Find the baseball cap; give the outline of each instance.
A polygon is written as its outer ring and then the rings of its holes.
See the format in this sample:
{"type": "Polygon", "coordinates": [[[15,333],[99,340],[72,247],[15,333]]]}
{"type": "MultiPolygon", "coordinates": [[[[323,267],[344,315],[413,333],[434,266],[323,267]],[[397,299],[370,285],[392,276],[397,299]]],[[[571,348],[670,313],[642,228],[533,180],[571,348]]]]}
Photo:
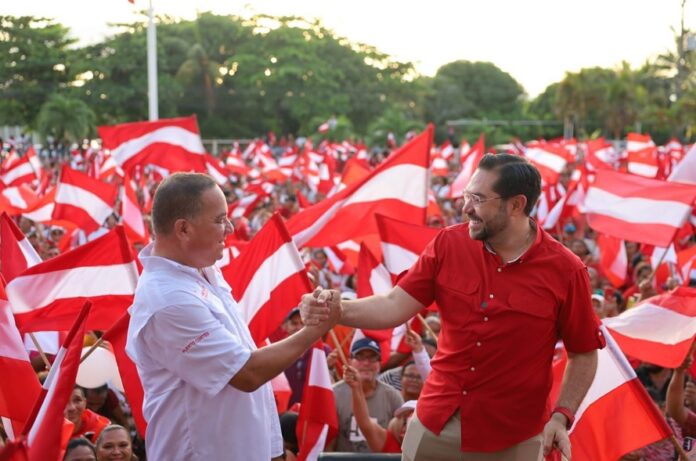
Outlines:
{"type": "Polygon", "coordinates": [[[405,402],[399,407],[399,408],[395,410],[394,415],[396,417],[398,417],[408,412],[413,412],[416,408],[417,400],[410,400],[405,402]]]}
{"type": "Polygon", "coordinates": [[[289,312],[285,319],[287,321],[291,319],[294,315],[299,314],[300,314],[300,309],[299,307],[295,307],[289,312]]]}
{"type": "Polygon", "coordinates": [[[374,352],[379,355],[381,355],[380,345],[373,339],[368,337],[364,337],[355,341],[351,347],[351,355],[354,355],[363,350],[370,350],[374,352]]]}

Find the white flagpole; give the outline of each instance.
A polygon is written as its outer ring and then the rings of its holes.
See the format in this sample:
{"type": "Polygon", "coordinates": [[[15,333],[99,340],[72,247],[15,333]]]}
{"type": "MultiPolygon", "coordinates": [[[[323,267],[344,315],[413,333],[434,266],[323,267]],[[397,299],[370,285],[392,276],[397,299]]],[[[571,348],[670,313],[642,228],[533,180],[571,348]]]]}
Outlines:
{"type": "Polygon", "coordinates": [[[157,72],[156,36],[156,26],[155,26],[152,0],[149,0],[149,5],[148,16],[149,20],[148,24],[147,41],[148,80],[149,119],[151,121],[158,120],[158,95],[157,72]]]}

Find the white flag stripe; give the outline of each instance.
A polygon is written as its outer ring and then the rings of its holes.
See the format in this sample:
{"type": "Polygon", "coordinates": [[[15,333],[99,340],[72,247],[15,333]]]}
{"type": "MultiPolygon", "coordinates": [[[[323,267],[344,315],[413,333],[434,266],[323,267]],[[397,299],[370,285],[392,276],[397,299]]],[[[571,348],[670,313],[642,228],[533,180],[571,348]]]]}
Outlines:
{"type": "Polygon", "coordinates": [[[26,202],[20,193],[19,188],[17,187],[11,187],[3,190],[2,193],[9,201],[12,206],[16,208],[26,209],[28,206],[26,202]]]}
{"type": "Polygon", "coordinates": [[[326,356],[324,351],[313,346],[310,370],[308,381],[308,385],[313,386],[320,387],[330,391],[332,391],[332,385],[328,370],[328,366],[326,360],[326,356]]]}
{"type": "Polygon", "coordinates": [[[33,221],[38,222],[47,222],[51,220],[55,204],[53,203],[49,203],[37,209],[27,213],[23,213],[22,216],[33,221]]]}
{"type": "Polygon", "coordinates": [[[55,381],[59,375],[62,367],[62,363],[67,352],[65,348],[61,347],[43,384],[43,388],[48,390],[45,397],[27,437],[29,445],[32,445],[43,420],[50,403],[55,393],[56,388],[55,381]]]}
{"type": "Polygon", "coordinates": [[[310,226],[292,236],[293,240],[298,248],[303,247],[305,243],[315,236],[326,224],[334,218],[339,209],[343,206],[347,199],[343,199],[336,202],[327,210],[310,226]]]}
{"type": "Polygon", "coordinates": [[[618,253],[612,262],[609,270],[614,274],[621,277],[625,277],[627,268],[627,255],[625,247],[623,240],[622,241],[618,253]]]}
{"type": "Polygon", "coordinates": [[[24,176],[29,175],[35,175],[35,171],[33,166],[29,162],[24,162],[16,167],[9,170],[2,175],[2,181],[6,184],[10,184],[17,179],[24,176]]]}
{"type": "Polygon", "coordinates": [[[561,173],[567,162],[564,158],[539,148],[528,148],[524,155],[531,160],[539,164],[547,167],[556,172],[561,173]]]}
{"type": "Polygon", "coordinates": [[[619,316],[604,319],[603,323],[609,328],[625,336],[654,342],[659,338],[659,343],[674,345],[693,338],[696,331],[696,318],[686,315],[652,304],[643,304],[626,311],[619,316]]]}
{"type": "Polygon", "coordinates": [[[18,360],[29,362],[29,357],[24,347],[19,333],[16,327],[13,315],[6,301],[0,299],[0,339],[0,356],[6,357],[18,360]]]}
{"type": "Polygon", "coordinates": [[[666,200],[658,200],[635,197],[623,197],[595,187],[590,188],[585,198],[585,207],[587,212],[605,215],[628,222],[636,224],[662,224],[674,227],[680,227],[691,212],[692,207],[681,202],[666,200]]]}
{"type": "Polygon", "coordinates": [[[361,251],[360,250],[360,244],[353,240],[349,240],[338,244],[337,247],[341,250],[347,250],[357,252],[361,251]]]}
{"type": "Polygon", "coordinates": [[[254,317],[259,309],[270,299],[271,293],[274,289],[290,276],[304,269],[304,265],[300,259],[298,251],[292,242],[287,242],[279,248],[260,265],[244,291],[238,304],[240,310],[244,321],[248,324],[254,317]]]}
{"type": "Polygon", "coordinates": [[[382,247],[384,263],[389,272],[397,275],[404,271],[409,269],[418,260],[418,255],[408,250],[401,246],[392,243],[382,242],[382,247]]]}
{"type": "Polygon", "coordinates": [[[6,288],[7,295],[14,313],[28,312],[49,304],[58,299],[80,297],[92,297],[108,295],[132,295],[137,282],[137,269],[134,262],[104,266],[96,266],[78,267],[39,274],[19,276],[11,281],[6,288]]]}
{"type": "Polygon", "coordinates": [[[137,204],[133,203],[125,192],[125,187],[121,199],[123,204],[122,208],[123,214],[123,220],[127,223],[129,227],[135,231],[141,236],[145,236],[145,229],[144,224],[140,210],[137,204]]]}
{"type": "Polygon", "coordinates": [[[379,295],[388,293],[392,288],[391,276],[384,266],[380,263],[377,267],[373,268],[370,272],[370,285],[372,289],[374,295],[379,295]]]}
{"type": "Polygon", "coordinates": [[[27,264],[27,267],[31,267],[43,261],[40,257],[26,237],[21,239],[18,243],[19,248],[27,264]]]}
{"type": "Polygon", "coordinates": [[[352,204],[370,202],[386,199],[395,199],[419,207],[427,207],[427,181],[414,180],[418,178],[427,178],[428,169],[411,164],[400,164],[385,170],[374,176],[351,194],[345,202],[344,207],[352,204]]]}
{"type": "Polygon", "coordinates": [[[108,204],[95,194],[87,190],[71,184],[65,183],[60,183],[57,190],[55,201],[57,203],[69,205],[82,209],[99,225],[103,224],[106,219],[113,211],[113,207],[108,204]]]}
{"type": "Polygon", "coordinates": [[[227,183],[227,179],[225,175],[224,175],[219,171],[212,165],[210,163],[206,162],[206,166],[208,174],[213,178],[218,185],[224,185],[227,183]]]}
{"type": "Polygon", "coordinates": [[[128,140],[112,150],[113,159],[121,166],[151,144],[156,143],[164,143],[179,146],[192,153],[199,154],[204,154],[205,150],[199,135],[180,127],[172,126],[166,126],[145,134],[141,137],[128,140]]]}
{"type": "Polygon", "coordinates": [[[673,182],[679,182],[696,184],[696,144],[694,144],[685,156],[675,168],[669,176],[668,181],[673,182]]]}
{"type": "Polygon", "coordinates": [[[586,395],[575,414],[575,422],[579,421],[584,413],[592,404],[622,385],[631,380],[637,378],[635,373],[619,348],[604,326],[601,327],[606,339],[606,347],[602,349],[598,350],[598,363],[595,377],[586,395]]]}
{"type": "Polygon", "coordinates": [[[308,454],[306,459],[312,461],[317,460],[319,456],[324,450],[329,427],[327,424],[324,424],[321,432],[315,444],[311,450],[308,454]]]}
{"type": "Polygon", "coordinates": [[[628,162],[628,172],[634,174],[646,177],[653,178],[657,175],[658,170],[658,166],[637,162],[628,162]]]}

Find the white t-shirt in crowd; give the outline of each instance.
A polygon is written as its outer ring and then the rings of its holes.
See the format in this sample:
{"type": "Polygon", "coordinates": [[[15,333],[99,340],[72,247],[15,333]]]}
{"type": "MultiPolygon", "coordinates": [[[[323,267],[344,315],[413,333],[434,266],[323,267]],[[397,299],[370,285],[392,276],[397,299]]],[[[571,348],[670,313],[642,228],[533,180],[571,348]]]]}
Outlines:
{"type": "Polygon", "coordinates": [[[283,453],[283,442],[274,397],[269,382],[252,393],[242,392],[227,383],[242,368],[256,348],[246,324],[241,320],[228,286],[217,267],[203,268],[204,277],[197,269],[160,257],[151,256],[152,243],[141,251],[140,256],[144,269],[137,286],[134,303],[129,310],[131,316],[126,351],[136,364],[144,389],[143,413],[147,421],[146,448],[149,460],[233,460],[266,461],[283,453]]]}

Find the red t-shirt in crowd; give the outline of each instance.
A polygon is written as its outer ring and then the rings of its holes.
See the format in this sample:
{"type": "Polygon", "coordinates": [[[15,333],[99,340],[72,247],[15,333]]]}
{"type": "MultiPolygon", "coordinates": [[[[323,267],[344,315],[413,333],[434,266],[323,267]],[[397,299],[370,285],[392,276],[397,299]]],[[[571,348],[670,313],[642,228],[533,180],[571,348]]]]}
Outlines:
{"type": "Polygon", "coordinates": [[[586,267],[575,255],[537,226],[536,241],[520,258],[507,264],[484,243],[470,238],[467,224],[446,228],[428,245],[414,265],[397,284],[425,306],[435,301],[440,308],[442,327],[438,340],[438,350],[432,361],[432,370],[418,399],[417,414],[423,425],[437,435],[457,409],[461,411],[462,451],[490,452],[503,450],[540,433],[549,417],[546,402],[552,382],[551,367],[555,343],[561,338],[570,353],[585,353],[603,347],[605,342],[590,301],[591,289],[586,267]]]}
{"type": "Polygon", "coordinates": [[[380,452],[383,453],[401,453],[401,445],[391,431],[387,430],[386,435],[385,443],[380,452]]]}
{"type": "Polygon", "coordinates": [[[88,409],[85,409],[81,416],[81,423],[79,431],[76,427],[71,438],[76,438],[82,436],[87,436],[92,443],[95,443],[102,430],[112,422],[109,419],[94,412],[88,409]]]}

